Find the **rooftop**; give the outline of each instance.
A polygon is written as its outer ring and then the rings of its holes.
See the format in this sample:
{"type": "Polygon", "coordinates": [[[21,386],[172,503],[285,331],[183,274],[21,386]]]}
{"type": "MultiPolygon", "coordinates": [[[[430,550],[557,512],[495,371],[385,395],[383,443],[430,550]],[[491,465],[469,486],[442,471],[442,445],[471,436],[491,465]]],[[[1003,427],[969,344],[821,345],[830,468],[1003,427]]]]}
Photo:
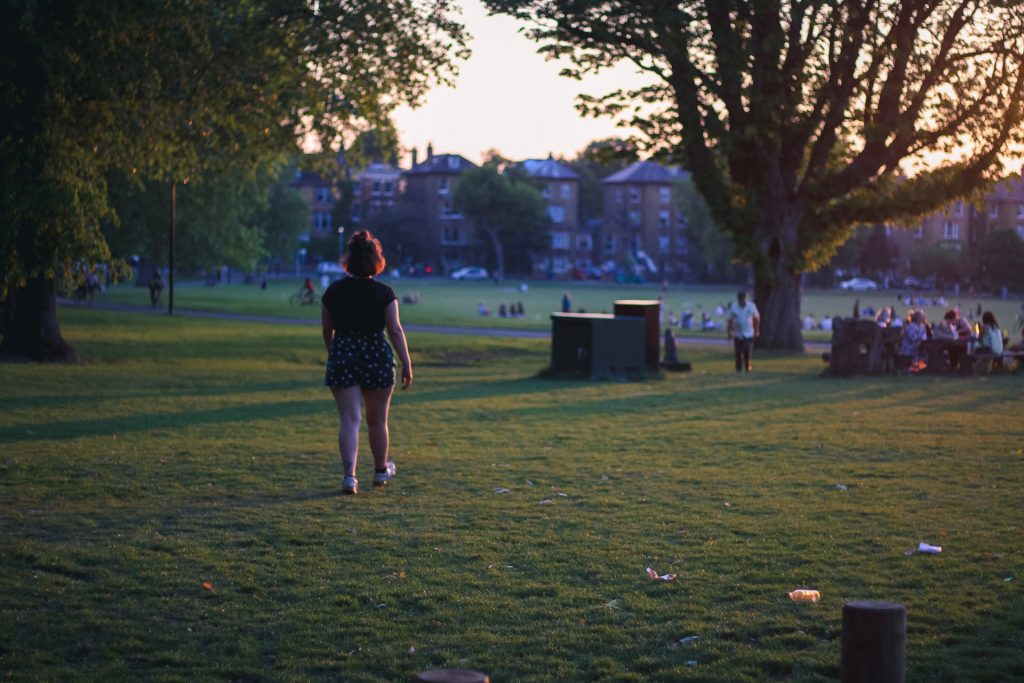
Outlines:
{"type": "Polygon", "coordinates": [[[579,180],[578,174],[566,165],[556,160],[550,156],[545,159],[530,159],[524,160],[521,164],[527,174],[534,178],[558,180],[579,180]]]}
{"type": "Polygon", "coordinates": [[[678,169],[669,169],[653,161],[639,161],[612,175],[603,180],[603,184],[642,184],[646,183],[655,184],[671,184],[675,179],[687,176],[686,172],[678,169]]]}
{"type": "Polygon", "coordinates": [[[459,155],[453,154],[439,154],[431,157],[423,162],[418,164],[406,172],[407,175],[444,174],[453,175],[457,175],[470,168],[476,168],[476,165],[459,155]]]}

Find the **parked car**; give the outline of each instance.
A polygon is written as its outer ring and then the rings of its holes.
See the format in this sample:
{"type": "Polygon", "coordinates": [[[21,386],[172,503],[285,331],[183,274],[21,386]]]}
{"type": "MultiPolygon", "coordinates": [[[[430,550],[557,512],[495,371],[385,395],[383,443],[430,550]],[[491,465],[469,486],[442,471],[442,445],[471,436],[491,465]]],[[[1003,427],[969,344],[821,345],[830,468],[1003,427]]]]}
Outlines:
{"type": "Polygon", "coordinates": [[[902,285],[908,289],[917,290],[925,290],[930,288],[927,282],[923,282],[912,276],[909,276],[903,279],[902,285]]]}
{"type": "Polygon", "coordinates": [[[844,281],[839,284],[840,289],[851,291],[871,291],[879,289],[879,284],[867,278],[861,278],[857,277],[844,281]]]}
{"type": "Polygon", "coordinates": [[[450,277],[455,280],[487,280],[489,276],[488,272],[485,268],[477,266],[467,266],[452,272],[450,277]]]}

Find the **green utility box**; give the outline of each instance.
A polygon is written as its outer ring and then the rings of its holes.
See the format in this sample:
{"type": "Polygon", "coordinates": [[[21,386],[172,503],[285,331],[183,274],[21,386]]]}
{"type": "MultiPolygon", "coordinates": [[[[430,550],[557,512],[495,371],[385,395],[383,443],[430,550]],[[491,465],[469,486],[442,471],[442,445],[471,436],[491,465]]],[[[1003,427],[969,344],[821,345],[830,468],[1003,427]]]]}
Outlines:
{"type": "Polygon", "coordinates": [[[552,321],[552,342],[551,373],[558,376],[602,379],[614,377],[642,376],[645,366],[644,350],[645,322],[643,318],[596,314],[555,313],[551,315],[552,321]]]}

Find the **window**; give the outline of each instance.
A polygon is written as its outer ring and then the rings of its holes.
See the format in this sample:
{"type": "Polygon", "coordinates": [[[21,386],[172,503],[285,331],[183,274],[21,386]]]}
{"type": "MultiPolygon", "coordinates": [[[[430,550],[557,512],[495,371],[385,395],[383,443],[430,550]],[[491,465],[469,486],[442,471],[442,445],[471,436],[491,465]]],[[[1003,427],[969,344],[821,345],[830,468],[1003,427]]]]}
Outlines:
{"type": "Polygon", "coordinates": [[[688,226],[688,222],[686,217],[681,211],[677,213],[677,227],[680,229],[684,229],[688,226]]]}
{"type": "Polygon", "coordinates": [[[442,242],[445,244],[460,244],[464,243],[462,232],[459,226],[451,225],[447,225],[443,227],[442,236],[442,242]]]}
{"type": "Polygon", "coordinates": [[[642,240],[640,235],[633,235],[630,240],[631,248],[632,252],[635,253],[641,251],[643,247],[642,240]]]}
{"type": "Polygon", "coordinates": [[[557,249],[568,249],[570,244],[569,233],[561,231],[552,232],[552,248],[557,249]]]}
{"type": "Polygon", "coordinates": [[[913,229],[912,234],[913,238],[919,240],[923,238],[923,225],[919,225],[913,229]]]}
{"type": "Polygon", "coordinates": [[[963,211],[964,209],[962,201],[956,201],[954,207],[954,215],[960,217],[958,216],[963,216],[963,211]]]}
{"type": "Polygon", "coordinates": [[[636,210],[631,210],[629,213],[629,221],[631,225],[636,226],[640,225],[641,219],[640,212],[636,210]]]}
{"type": "Polygon", "coordinates": [[[659,199],[662,204],[669,204],[671,197],[671,192],[670,188],[666,187],[660,187],[659,190],[659,199]]]}
{"type": "Polygon", "coordinates": [[[553,272],[561,274],[568,272],[569,268],[569,261],[564,257],[555,257],[552,262],[553,264],[553,272]]]}
{"type": "Polygon", "coordinates": [[[607,254],[614,254],[616,251],[616,239],[615,235],[608,234],[604,236],[603,251],[607,254]]]}
{"type": "Polygon", "coordinates": [[[330,229],[331,217],[329,212],[322,212],[316,212],[314,218],[315,223],[314,225],[316,231],[325,231],[330,229]]]}
{"type": "Polygon", "coordinates": [[[953,221],[948,221],[944,223],[943,238],[949,240],[958,239],[958,223],[953,221]]]}
{"type": "Polygon", "coordinates": [[[667,228],[670,223],[670,212],[664,209],[659,211],[659,224],[661,228],[667,228]]]}
{"type": "Polygon", "coordinates": [[[571,198],[572,192],[571,184],[567,183],[563,183],[561,186],[561,198],[567,200],[571,198]]]}
{"type": "Polygon", "coordinates": [[[454,170],[459,170],[459,159],[457,156],[453,156],[449,155],[447,159],[448,168],[454,170]]]}
{"type": "Polygon", "coordinates": [[[636,186],[630,186],[629,189],[630,202],[640,202],[640,188],[636,186]]]}
{"type": "Polygon", "coordinates": [[[1018,224],[1016,228],[1017,237],[1023,240],[1024,240],[1024,224],[1018,224]]]}
{"type": "Polygon", "coordinates": [[[542,196],[546,199],[550,199],[553,195],[552,186],[551,182],[544,185],[542,192],[542,196]]]}
{"type": "Polygon", "coordinates": [[[591,235],[587,234],[579,234],[576,238],[576,246],[577,250],[581,250],[588,251],[592,249],[593,243],[591,235]]]}
{"type": "Polygon", "coordinates": [[[678,235],[676,241],[676,250],[677,254],[684,255],[688,254],[688,239],[686,235],[678,235]]]}
{"type": "Polygon", "coordinates": [[[563,223],[565,218],[565,211],[564,207],[558,206],[548,206],[548,213],[552,223],[559,224],[563,223]]]}
{"type": "Polygon", "coordinates": [[[1018,204],[1017,209],[1017,216],[1020,217],[1024,217],[1024,204],[1018,204]]]}
{"type": "Polygon", "coordinates": [[[318,203],[328,203],[331,201],[329,188],[325,187],[318,187],[317,190],[317,199],[316,197],[318,203]]]}
{"type": "Polygon", "coordinates": [[[451,200],[446,199],[441,202],[440,207],[440,217],[445,218],[451,216],[451,200]]]}
{"type": "Polygon", "coordinates": [[[665,254],[669,252],[670,245],[670,241],[668,235],[659,236],[658,249],[659,254],[665,254]]]}
{"type": "Polygon", "coordinates": [[[441,177],[439,181],[439,188],[438,193],[441,195],[447,195],[449,192],[449,178],[445,177],[441,177]]]}
{"type": "Polygon", "coordinates": [[[388,181],[383,183],[383,190],[385,194],[392,194],[393,188],[392,182],[388,181]]]}
{"type": "Polygon", "coordinates": [[[998,218],[998,208],[996,204],[990,204],[988,211],[988,216],[991,218],[998,218]]]}
{"type": "Polygon", "coordinates": [[[381,188],[381,184],[379,180],[374,180],[372,183],[372,194],[376,195],[380,193],[381,188]]]}

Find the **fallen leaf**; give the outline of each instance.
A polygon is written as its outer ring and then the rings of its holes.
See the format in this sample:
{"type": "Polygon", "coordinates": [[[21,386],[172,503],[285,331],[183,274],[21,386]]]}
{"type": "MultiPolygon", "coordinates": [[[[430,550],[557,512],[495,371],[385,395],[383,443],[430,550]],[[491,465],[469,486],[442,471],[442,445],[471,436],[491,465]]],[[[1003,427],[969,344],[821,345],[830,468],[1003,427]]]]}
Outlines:
{"type": "Polygon", "coordinates": [[[204,581],[201,585],[203,589],[209,591],[213,591],[214,587],[212,583],[208,581],[204,581]]]}

